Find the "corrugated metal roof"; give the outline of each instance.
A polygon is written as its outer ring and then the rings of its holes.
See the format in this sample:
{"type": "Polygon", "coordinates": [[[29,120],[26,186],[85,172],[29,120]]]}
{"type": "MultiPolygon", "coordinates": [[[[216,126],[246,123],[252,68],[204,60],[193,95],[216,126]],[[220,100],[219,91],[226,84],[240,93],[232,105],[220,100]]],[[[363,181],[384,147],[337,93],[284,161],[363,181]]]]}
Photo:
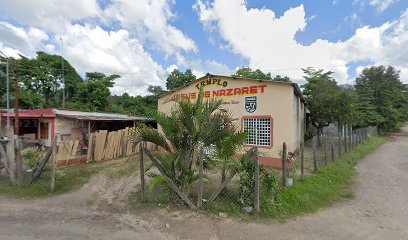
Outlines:
{"type": "Polygon", "coordinates": [[[144,117],[136,116],[132,116],[121,114],[108,113],[94,112],[88,112],[78,111],[68,110],[54,109],[54,111],[57,116],[58,117],[71,118],[83,120],[104,121],[147,121],[151,120],[151,119],[144,117]]]}
{"type": "MultiPolygon", "coordinates": [[[[49,108],[49,109],[22,110],[19,111],[19,118],[52,118],[59,117],[77,119],[81,120],[104,121],[152,121],[152,119],[144,117],[136,116],[132,116],[121,114],[108,113],[94,112],[89,112],[68,110],[54,109],[49,108]]],[[[2,113],[0,117],[7,118],[7,113],[2,113]]],[[[14,112],[9,114],[10,118],[14,118],[15,116],[14,112]]]]}
{"type": "MultiPolygon", "coordinates": [[[[29,118],[27,119],[34,118],[55,118],[55,112],[54,114],[53,109],[50,108],[48,109],[43,109],[25,110],[20,110],[19,113],[19,118],[29,118]]],[[[15,113],[10,113],[9,116],[10,118],[14,118],[15,117],[15,113]]],[[[4,118],[8,117],[7,116],[7,113],[3,113],[0,115],[4,118]]]]}

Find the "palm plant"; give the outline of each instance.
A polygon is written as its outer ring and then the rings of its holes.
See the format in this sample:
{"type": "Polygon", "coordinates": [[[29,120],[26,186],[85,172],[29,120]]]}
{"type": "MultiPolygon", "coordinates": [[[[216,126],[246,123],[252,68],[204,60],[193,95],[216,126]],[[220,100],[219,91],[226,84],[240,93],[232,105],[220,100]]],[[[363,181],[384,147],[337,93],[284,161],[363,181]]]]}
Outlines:
{"type": "Polygon", "coordinates": [[[216,159],[219,164],[221,173],[221,185],[226,179],[227,171],[235,166],[237,164],[233,160],[236,154],[239,149],[243,144],[246,138],[246,134],[242,132],[238,132],[235,125],[227,125],[226,134],[225,136],[219,139],[215,143],[215,153],[212,157],[216,159]]]}
{"type": "MultiPolygon", "coordinates": [[[[200,91],[195,102],[188,100],[180,100],[175,102],[176,108],[168,115],[158,112],[154,116],[161,130],[158,130],[144,126],[139,129],[136,134],[140,136],[143,140],[156,144],[165,150],[165,153],[158,154],[157,157],[164,169],[166,175],[175,182],[179,189],[188,194],[191,184],[198,179],[197,171],[194,167],[198,159],[200,149],[210,146],[217,143],[223,144],[222,139],[226,138],[232,134],[231,128],[220,127],[225,123],[232,121],[228,111],[222,108],[222,100],[217,100],[213,99],[205,100],[203,96],[203,91],[200,91]]],[[[228,145],[228,140],[223,143],[228,145]]]]}

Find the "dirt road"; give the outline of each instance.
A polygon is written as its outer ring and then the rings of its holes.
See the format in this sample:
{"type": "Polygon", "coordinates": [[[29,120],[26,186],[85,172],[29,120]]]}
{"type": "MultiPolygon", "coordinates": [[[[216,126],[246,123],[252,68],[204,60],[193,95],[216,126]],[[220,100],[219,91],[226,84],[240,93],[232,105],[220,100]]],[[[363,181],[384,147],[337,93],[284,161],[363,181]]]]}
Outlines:
{"type": "MultiPolygon", "coordinates": [[[[91,183],[78,191],[51,198],[34,200],[19,200],[0,197],[0,240],[21,239],[165,239],[309,239],[317,240],[340,239],[408,239],[408,127],[395,140],[382,146],[373,153],[365,157],[358,165],[359,177],[353,188],[356,196],[354,200],[346,200],[335,203],[332,207],[282,223],[271,222],[267,223],[248,223],[230,219],[225,219],[183,212],[170,212],[165,209],[147,213],[129,213],[124,210],[112,210],[108,207],[100,209],[100,204],[88,201],[96,196],[104,196],[105,206],[109,206],[116,195],[114,191],[119,189],[120,185],[107,186],[101,185],[94,190],[91,183]],[[114,192],[106,192],[107,188],[114,192]]],[[[97,182],[104,182],[100,177],[90,180],[97,182]]]]}

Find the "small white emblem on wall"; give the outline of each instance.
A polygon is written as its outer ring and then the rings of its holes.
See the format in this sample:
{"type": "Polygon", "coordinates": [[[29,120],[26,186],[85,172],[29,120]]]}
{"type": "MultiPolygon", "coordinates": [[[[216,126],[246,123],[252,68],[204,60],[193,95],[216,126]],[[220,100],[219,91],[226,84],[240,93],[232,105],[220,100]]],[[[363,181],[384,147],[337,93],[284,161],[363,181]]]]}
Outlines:
{"type": "Polygon", "coordinates": [[[245,97],[245,110],[249,113],[254,113],[256,111],[257,107],[257,97],[255,96],[251,96],[253,97],[245,97]]]}

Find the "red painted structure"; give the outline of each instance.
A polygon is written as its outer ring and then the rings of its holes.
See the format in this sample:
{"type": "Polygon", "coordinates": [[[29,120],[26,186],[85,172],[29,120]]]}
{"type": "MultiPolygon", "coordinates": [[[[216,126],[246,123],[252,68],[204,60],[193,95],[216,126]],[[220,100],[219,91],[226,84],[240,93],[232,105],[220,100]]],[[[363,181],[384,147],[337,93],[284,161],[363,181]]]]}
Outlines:
{"type": "MultiPolygon", "coordinates": [[[[22,120],[36,120],[36,122],[37,126],[29,126],[32,127],[38,127],[39,121],[41,119],[48,119],[48,120],[51,125],[51,140],[53,140],[55,133],[55,121],[56,115],[53,110],[54,109],[48,108],[50,109],[45,109],[25,110],[20,110],[19,113],[19,119],[22,120]]],[[[23,131],[21,131],[21,135],[25,134],[24,133],[24,129],[26,127],[24,121],[21,121],[21,125],[20,127],[23,131]]],[[[1,116],[2,119],[7,119],[7,117],[8,113],[2,113],[1,116]]],[[[9,117],[12,121],[15,117],[15,113],[11,113],[10,112],[9,117]]]]}

